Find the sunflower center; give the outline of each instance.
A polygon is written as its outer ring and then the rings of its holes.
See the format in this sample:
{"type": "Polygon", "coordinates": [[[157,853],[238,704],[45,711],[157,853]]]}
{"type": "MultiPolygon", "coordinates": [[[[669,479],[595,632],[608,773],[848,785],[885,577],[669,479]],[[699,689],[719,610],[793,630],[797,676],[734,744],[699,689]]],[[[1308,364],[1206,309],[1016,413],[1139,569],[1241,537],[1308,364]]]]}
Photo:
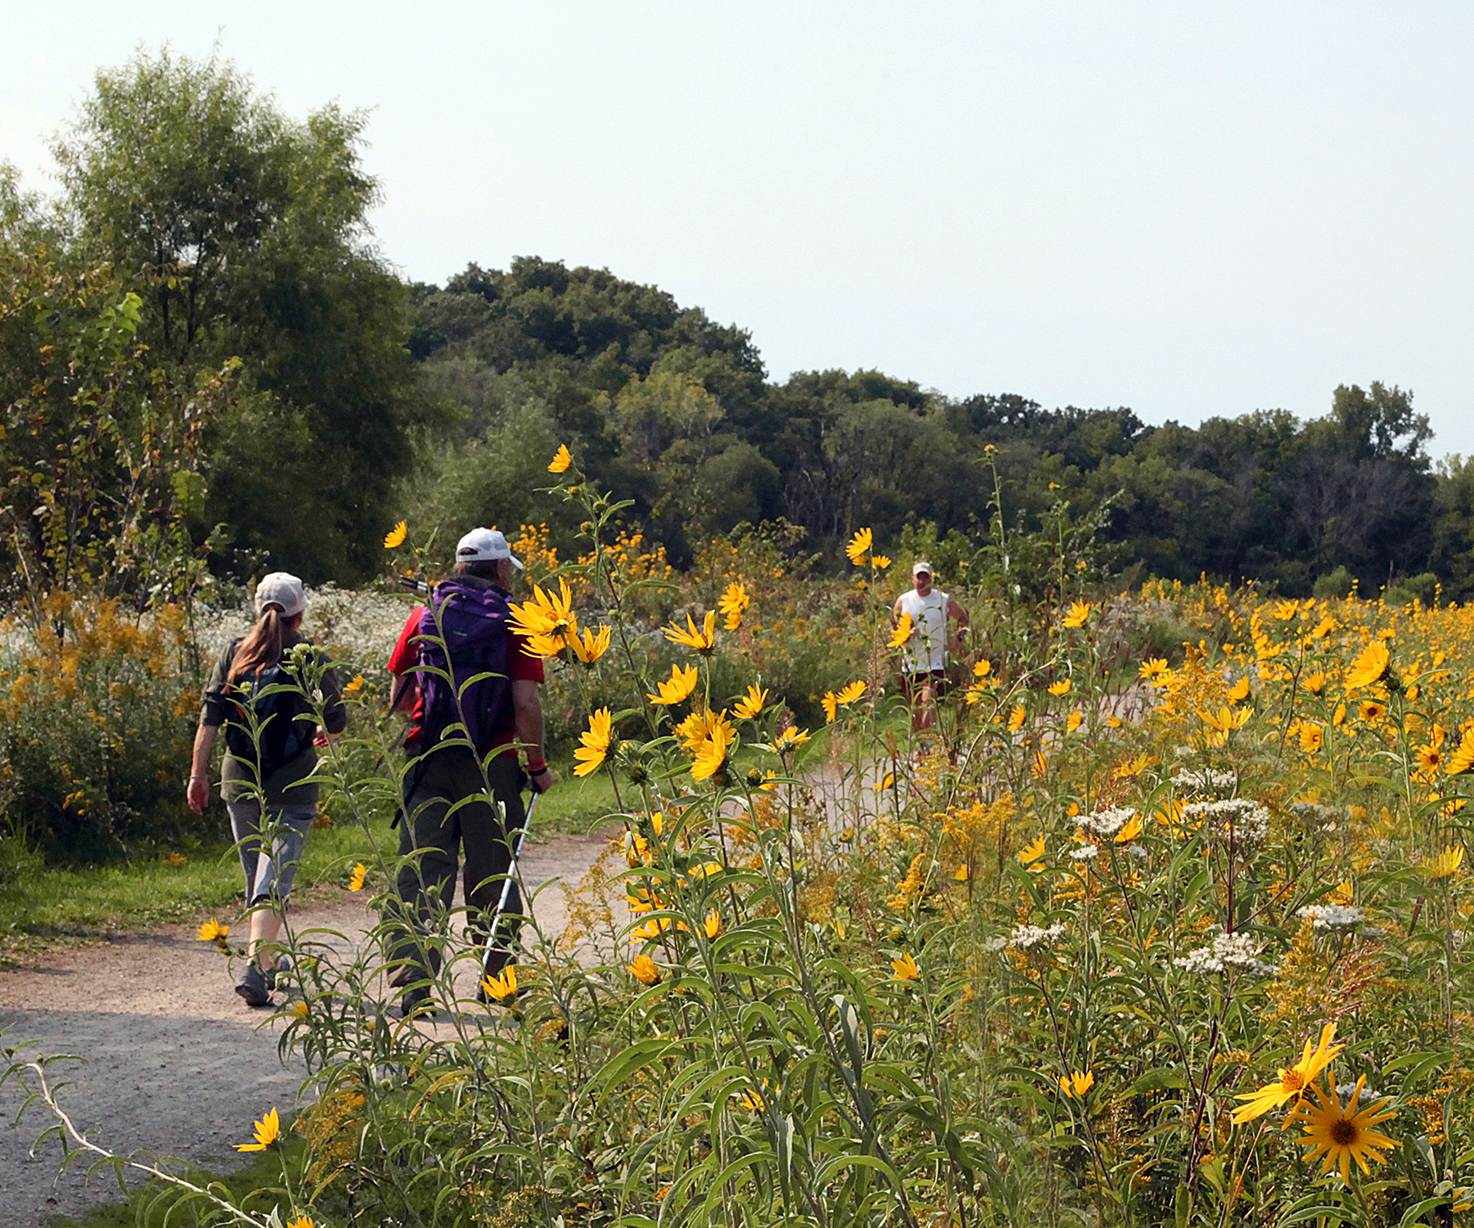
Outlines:
{"type": "Polygon", "coordinates": [[[1285,1090],[1298,1093],[1303,1090],[1306,1085],[1305,1077],[1298,1070],[1290,1069],[1282,1072],[1282,1083],[1285,1090]]]}
{"type": "Polygon", "coordinates": [[[1330,1138],[1336,1146],[1344,1148],[1352,1146],[1359,1138],[1359,1128],[1351,1121],[1344,1118],[1333,1123],[1330,1128],[1330,1138]]]}

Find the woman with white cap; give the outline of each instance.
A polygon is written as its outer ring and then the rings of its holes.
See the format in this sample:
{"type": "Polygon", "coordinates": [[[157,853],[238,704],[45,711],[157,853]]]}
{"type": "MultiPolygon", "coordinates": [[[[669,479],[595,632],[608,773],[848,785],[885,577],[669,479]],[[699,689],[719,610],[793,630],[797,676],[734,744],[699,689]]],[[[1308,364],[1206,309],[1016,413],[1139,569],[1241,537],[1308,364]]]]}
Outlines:
{"type": "Polygon", "coordinates": [[[339,680],[324,654],[301,638],[300,629],[308,600],[300,578],[276,571],[261,579],[255,594],[256,623],[245,636],[229,644],[218,659],[205,689],[187,789],[188,806],[202,815],[209,798],[208,770],[218,730],[227,726],[221,786],[245,877],[247,906],[252,908],[246,964],[235,990],[252,1008],[268,1005],[276,971],[270,948],[281,930],[283,906],[293,880],[307,831],[316,817],[319,791],[314,775],[318,747],[341,732],[347,721],[339,680]],[[320,692],[321,728],[314,717],[314,692],[320,692]]]}

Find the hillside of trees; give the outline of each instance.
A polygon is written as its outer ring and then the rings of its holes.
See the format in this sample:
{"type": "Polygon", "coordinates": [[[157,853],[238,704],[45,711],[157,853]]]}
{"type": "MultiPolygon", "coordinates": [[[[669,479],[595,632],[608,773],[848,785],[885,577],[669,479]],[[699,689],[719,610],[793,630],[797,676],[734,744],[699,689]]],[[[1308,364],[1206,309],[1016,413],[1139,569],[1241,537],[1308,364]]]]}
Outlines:
{"type": "Polygon", "coordinates": [[[546,457],[565,441],[594,480],[636,500],[631,514],[679,563],[703,537],[746,523],[786,519],[821,551],[865,524],[890,541],[908,524],[978,536],[994,492],[983,449],[994,445],[1009,519],[1029,527],[1060,500],[1081,516],[1099,508],[1110,562],[1130,575],[1252,577],[1292,594],[1350,582],[1429,593],[1437,576],[1451,596],[1474,592],[1474,468],[1459,458],[1433,464],[1428,423],[1404,388],[1379,384],[1329,389],[1326,414],[1306,422],[1275,408],[1190,425],[1146,425],[1128,406],[1047,408],[1016,392],[952,397],[878,371],[805,371],[772,381],[749,332],[614,273],[525,256],[503,271],[471,264],[441,285],[404,284],[372,242],[367,219],[379,189],[362,165],[363,116],[331,107],[296,121],[226,63],[188,61],[162,52],[101,73],[75,127],[55,147],[64,188],[58,200],[35,199],[0,167],[0,446],[7,572],[49,567],[58,583],[79,560],[55,558],[64,525],[81,560],[90,541],[131,523],[132,545],[109,564],[115,588],[142,585],[166,526],[217,573],[244,575],[275,565],[351,584],[376,570],[384,528],[401,515],[447,534],[466,524],[552,520],[569,513],[543,493],[546,457]]]}

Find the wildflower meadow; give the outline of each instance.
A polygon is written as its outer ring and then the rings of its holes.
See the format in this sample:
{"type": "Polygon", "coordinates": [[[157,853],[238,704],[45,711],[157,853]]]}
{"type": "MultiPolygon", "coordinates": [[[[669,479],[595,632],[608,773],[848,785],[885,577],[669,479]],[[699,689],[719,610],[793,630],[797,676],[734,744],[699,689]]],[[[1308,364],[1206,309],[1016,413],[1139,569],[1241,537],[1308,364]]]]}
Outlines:
{"type": "MultiPolygon", "coordinates": [[[[308,1063],[300,1105],[261,1104],[241,1117],[237,1149],[276,1158],[271,1179],[244,1199],[163,1167],[148,1170],[177,1222],[325,1228],[338,1224],[757,1225],[1453,1224],[1474,1206],[1471,1140],[1469,782],[1474,773],[1474,607],[1361,597],[1281,599],[1209,582],[1113,588],[1093,565],[1085,532],[1010,543],[995,503],[992,541],[980,546],[955,686],[918,732],[896,676],[909,625],[891,626],[892,557],[868,529],[853,535],[836,579],[809,573],[781,535],[714,542],[681,574],[618,529],[622,505],[587,482],[563,448],[548,466],[554,493],[582,517],[582,540],[562,544],[524,526],[535,570],[513,613],[547,663],[574,778],[606,777],[614,798],[608,855],[573,892],[568,929],[544,933],[534,897],[517,960],[495,978],[480,978],[453,908],[435,922],[452,953],[432,987],[440,1021],[401,1020],[389,1008],[384,945],[288,927],[282,943],[296,970],[276,1017],[283,1049],[308,1063]],[[1032,548],[1044,564],[1022,585],[1007,564],[1032,548]]],[[[360,729],[325,754],[322,781],[339,821],[363,823],[382,855],[342,869],[343,888],[383,908],[398,868],[383,827],[400,782],[375,703],[369,644],[349,693],[360,729]]],[[[385,538],[386,580],[426,566],[411,523],[385,538]]],[[[235,958],[229,925],[201,916],[200,938],[235,958]]],[[[44,1070],[18,1054],[11,1071],[51,1097],[44,1070]]]]}

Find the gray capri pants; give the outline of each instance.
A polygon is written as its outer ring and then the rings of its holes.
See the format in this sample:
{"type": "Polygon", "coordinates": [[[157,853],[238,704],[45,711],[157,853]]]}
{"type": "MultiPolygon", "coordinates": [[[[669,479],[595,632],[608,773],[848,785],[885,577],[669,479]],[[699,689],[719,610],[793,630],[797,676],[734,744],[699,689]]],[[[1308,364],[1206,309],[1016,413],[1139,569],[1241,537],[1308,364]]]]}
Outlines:
{"type": "Polygon", "coordinates": [[[244,873],[247,905],[253,906],[269,899],[283,900],[289,895],[298,865],[306,835],[316,816],[316,804],[308,802],[291,802],[267,806],[270,847],[264,847],[260,802],[255,798],[242,798],[225,803],[244,873]]]}

